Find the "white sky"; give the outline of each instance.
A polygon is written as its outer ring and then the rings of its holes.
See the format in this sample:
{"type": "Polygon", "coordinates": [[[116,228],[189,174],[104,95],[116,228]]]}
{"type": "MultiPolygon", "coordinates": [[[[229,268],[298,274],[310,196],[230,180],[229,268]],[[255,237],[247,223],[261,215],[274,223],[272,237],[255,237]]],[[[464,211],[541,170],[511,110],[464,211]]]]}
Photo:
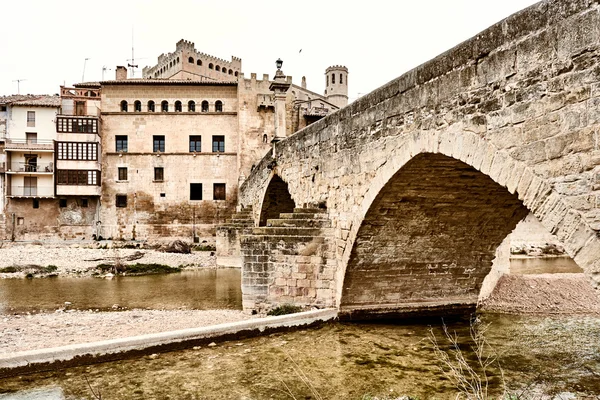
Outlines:
{"type": "Polygon", "coordinates": [[[20,83],[20,93],[45,94],[58,93],[60,84],[71,85],[81,81],[85,66],[85,81],[102,80],[102,66],[108,67],[104,79],[114,79],[114,66],[128,64],[131,54],[133,27],[136,62],[140,67],[135,77],[141,77],[141,67],[156,64],[158,55],[174,51],[176,42],[182,38],[194,42],[197,50],[228,60],[233,55],[242,58],[242,70],[247,77],[255,71],[261,79],[263,73],[274,74],[276,58],[284,60],[283,71],[299,85],[302,74],[307,77],[308,89],[321,93],[324,89],[324,71],[329,65],[344,64],[349,70],[349,92],[350,100],[367,93],[458,44],[506,17],[536,2],[532,0],[374,0],[367,1],[317,0],[288,1],[200,0],[102,0],[16,0],[3,2],[0,8],[2,40],[0,44],[0,95],[17,94],[17,79],[26,79],[20,83]]]}

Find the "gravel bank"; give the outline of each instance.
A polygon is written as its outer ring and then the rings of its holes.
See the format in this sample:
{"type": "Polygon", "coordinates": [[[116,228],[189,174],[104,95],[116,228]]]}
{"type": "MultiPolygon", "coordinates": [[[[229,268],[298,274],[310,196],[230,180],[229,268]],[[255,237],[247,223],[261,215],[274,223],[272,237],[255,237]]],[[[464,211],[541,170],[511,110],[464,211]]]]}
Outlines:
{"type": "MultiPolygon", "coordinates": [[[[174,267],[180,266],[198,268],[208,268],[216,266],[214,252],[206,251],[194,251],[189,254],[166,253],[151,249],[109,249],[78,247],[59,245],[53,246],[49,245],[21,244],[5,244],[0,250],[0,268],[15,266],[20,267],[31,265],[46,267],[50,265],[56,266],[57,270],[51,273],[61,275],[90,275],[98,264],[114,262],[115,257],[125,263],[152,263],[168,265],[174,267]],[[142,257],[133,261],[126,261],[127,257],[132,257],[136,252],[143,253],[142,257]]],[[[0,273],[0,278],[22,278],[29,271],[25,270],[15,273],[0,273]]]]}
{"type": "Polygon", "coordinates": [[[527,314],[591,314],[600,315],[600,292],[592,287],[588,278],[583,274],[564,273],[560,274],[512,275],[503,275],[491,295],[480,304],[481,311],[508,313],[527,314]]]}
{"type": "Polygon", "coordinates": [[[71,311],[47,314],[25,315],[12,315],[0,316],[0,354],[80,343],[84,343],[117,338],[206,326],[249,319],[253,317],[240,311],[232,310],[178,310],[172,311],[150,310],[130,310],[132,311],[112,312],[71,311]]]}

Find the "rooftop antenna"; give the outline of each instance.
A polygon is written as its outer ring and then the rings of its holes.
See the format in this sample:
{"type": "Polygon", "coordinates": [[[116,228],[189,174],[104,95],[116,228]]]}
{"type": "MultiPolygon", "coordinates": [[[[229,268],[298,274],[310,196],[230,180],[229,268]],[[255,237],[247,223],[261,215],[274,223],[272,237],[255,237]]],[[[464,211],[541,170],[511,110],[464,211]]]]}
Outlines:
{"type": "Polygon", "coordinates": [[[84,75],[85,77],[85,72],[87,60],[91,59],[89,58],[85,58],[84,60],[84,64],[83,69],[82,78],[81,82],[85,82],[84,75]]]}
{"type": "Polygon", "coordinates": [[[17,80],[13,80],[13,82],[17,82],[18,89],[17,94],[20,94],[20,83],[21,81],[25,81],[27,79],[15,79],[17,80]]]}
{"type": "Polygon", "coordinates": [[[135,76],[135,68],[138,68],[138,66],[139,65],[135,64],[134,50],[134,29],[132,25],[132,54],[131,63],[128,63],[128,67],[132,68],[131,69],[131,77],[134,78],[135,76]]]}
{"type": "Polygon", "coordinates": [[[108,71],[112,70],[113,69],[109,68],[105,65],[102,68],[102,81],[104,81],[104,75],[105,71],[109,70],[108,71]]]}

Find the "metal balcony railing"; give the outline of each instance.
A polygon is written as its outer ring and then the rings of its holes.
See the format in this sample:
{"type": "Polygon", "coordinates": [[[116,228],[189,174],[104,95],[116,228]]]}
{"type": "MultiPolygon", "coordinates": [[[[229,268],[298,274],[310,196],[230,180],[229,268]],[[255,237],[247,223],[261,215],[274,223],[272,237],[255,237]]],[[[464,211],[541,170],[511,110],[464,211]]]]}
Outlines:
{"type": "Polygon", "coordinates": [[[54,186],[7,186],[7,196],[18,197],[54,197],[54,186]]]}
{"type": "Polygon", "coordinates": [[[13,162],[9,164],[9,171],[14,172],[37,173],[52,173],[54,170],[54,163],[48,163],[42,164],[44,163],[18,162],[13,162]]]}

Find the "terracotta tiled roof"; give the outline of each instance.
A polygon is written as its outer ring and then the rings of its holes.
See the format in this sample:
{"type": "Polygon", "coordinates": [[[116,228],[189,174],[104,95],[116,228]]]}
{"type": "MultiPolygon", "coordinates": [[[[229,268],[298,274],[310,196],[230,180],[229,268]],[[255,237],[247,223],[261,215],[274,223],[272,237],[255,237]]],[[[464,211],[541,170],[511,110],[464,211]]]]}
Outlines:
{"type": "Polygon", "coordinates": [[[26,106],[49,107],[60,107],[61,103],[60,97],[56,95],[33,95],[29,94],[27,95],[18,95],[0,96],[0,104],[3,104],[15,106],[26,106]]]}

